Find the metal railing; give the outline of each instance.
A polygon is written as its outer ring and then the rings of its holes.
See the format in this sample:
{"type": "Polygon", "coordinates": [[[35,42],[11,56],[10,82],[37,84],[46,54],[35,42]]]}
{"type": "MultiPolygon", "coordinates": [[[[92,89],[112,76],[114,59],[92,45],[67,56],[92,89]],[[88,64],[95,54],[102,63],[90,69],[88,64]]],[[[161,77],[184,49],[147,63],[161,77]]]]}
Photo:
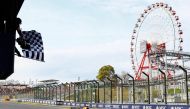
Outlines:
{"type": "MultiPolygon", "coordinates": [[[[151,93],[150,86],[158,85],[162,85],[165,87],[162,89],[164,97],[164,101],[161,101],[161,104],[165,103],[166,104],[170,104],[168,101],[168,94],[167,89],[168,85],[167,83],[171,81],[166,79],[166,74],[160,69],[158,70],[164,75],[164,79],[159,81],[159,83],[154,80],[150,80],[148,75],[144,72],[143,73],[147,78],[147,80],[137,81],[134,80],[134,77],[129,74],[127,75],[132,79],[131,81],[130,79],[128,83],[123,83],[123,79],[117,75],[113,76],[120,82],[108,78],[102,81],[94,80],[75,82],[68,83],[68,82],[55,85],[48,85],[32,87],[29,89],[23,89],[18,92],[18,99],[32,99],[34,102],[35,100],[39,102],[41,100],[43,104],[46,101],[50,100],[53,102],[57,103],[58,102],[62,102],[59,104],[65,104],[63,103],[70,104],[75,103],[75,105],[78,103],[83,103],[92,105],[93,103],[98,104],[106,104],[109,102],[110,105],[115,105],[116,103],[115,96],[114,93],[120,93],[115,91],[116,86],[121,88],[121,97],[119,97],[121,102],[116,104],[120,106],[126,105],[130,102],[134,104],[145,103],[146,101],[142,102],[136,101],[137,99],[140,95],[137,96],[138,92],[138,89],[148,90],[148,95],[147,93],[148,99],[148,104],[156,104],[150,100],[151,93]],[[128,100],[129,96],[130,88],[132,88],[132,100],[128,100]],[[148,89],[146,89],[141,86],[148,86],[148,89]],[[128,96],[124,96],[124,93],[128,93],[128,96]],[[110,98],[107,98],[106,95],[108,96],[108,94],[110,98]],[[118,82],[117,84],[113,82],[118,82]]],[[[187,105],[189,104],[188,83],[188,77],[187,72],[183,67],[179,66],[178,67],[184,72],[185,86],[185,90],[186,98],[185,100],[187,105]]]]}

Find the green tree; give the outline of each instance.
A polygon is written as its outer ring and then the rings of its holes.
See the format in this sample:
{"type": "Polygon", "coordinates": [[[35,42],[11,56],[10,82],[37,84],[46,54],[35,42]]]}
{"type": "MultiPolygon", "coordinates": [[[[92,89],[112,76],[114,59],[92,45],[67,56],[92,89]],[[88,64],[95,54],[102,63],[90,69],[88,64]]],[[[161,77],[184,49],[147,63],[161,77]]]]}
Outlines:
{"type": "Polygon", "coordinates": [[[111,79],[112,81],[113,77],[112,77],[115,73],[115,72],[114,68],[110,65],[104,65],[106,66],[102,66],[99,70],[98,75],[95,77],[99,80],[103,80],[107,78],[111,79]]]}

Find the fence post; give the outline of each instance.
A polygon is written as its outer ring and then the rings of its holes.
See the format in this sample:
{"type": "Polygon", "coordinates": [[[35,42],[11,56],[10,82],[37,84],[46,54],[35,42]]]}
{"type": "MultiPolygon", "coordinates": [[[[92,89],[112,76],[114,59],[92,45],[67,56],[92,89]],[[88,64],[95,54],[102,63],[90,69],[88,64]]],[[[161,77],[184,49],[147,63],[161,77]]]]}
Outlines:
{"type": "Polygon", "coordinates": [[[142,72],[146,77],[147,75],[148,83],[148,104],[150,104],[150,84],[149,75],[144,72],[142,72]]]}
{"type": "Polygon", "coordinates": [[[49,101],[51,98],[51,86],[49,86],[49,101]]]}
{"type": "Polygon", "coordinates": [[[100,99],[99,101],[99,82],[97,80],[93,80],[97,85],[98,92],[97,95],[97,101],[99,104],[100,99]]]}
{"type": "Polygon", "coordinates": [[[56,102],[57,100],[57,86],[55,86],[56,92],[56,102]]]}
{"type": "Polygon", "coordinates": [[[105,81],[104,80],[100,80],[103,82],[104,87],[104,91],[103,94],[104,92],[103,96],[104,94],[103,100],[104,98],[104,105],[105,103],[105,81]]]}
{"type": "Polygon", "coordinates": [[[67,85],[63,84],[64,88],[64,103],[66,100],[66,96],[65,98],[66,90],[66,86],[67,85]]]}
{"type": "Polygon", "coordinates": [[[61,90],[62,86],[61,88],[62,84],[59,85],[60,90],[59,95],[59,100],[61,101],[62,100],[61,97],[61,90]]]}
{"type": "Polygon", "coordinates": [[[185,74],[185,80],[186,94],[187,104],[189,104],[189,100],[188,89],[188,83],[187,70],[181,66],[179,65],[176,66],[179,67],[182,71],[183,69],[183,71],[185,74]]]}
{"type": "Polygon", "coordinates": [[[112,105],[112,80],[107,77],[107,80],[111,81],[110,82],[110,102],[112,105]]]}
{"type": "Polygon", "coordinates": [[[121,81],[121,104],[123,104],[123,80],[116,74],[113,76],[117,78],[121,81]]]}
{"type": "Polygon", "coordinates": [[[161,69],[157,69],[164,75],[164,91],[165,95],[164,93],[165,100],[165,104],[167,104],[167,93],[166,80],[166,75],[161,69]]]}
{"type": "Polygon", "coordinates": [[[132,78],[133,83],[132,81],[133,85],[133,102],[135,105],[135,82],[134,77],[129,74],[127,74],[130,78],[132,78]]]}
{"type": "Polygon", "coordinates": [[[76,88],[75,83],[73,83],[74,87],[74,102],[76,102],[76,88]]]}
{"type": "Polygon", "coordinates": [[[48,91],[47,90],[48,86],[44,87],[46,88],[46,101],[48,98],[47,97],[47,93],[48,91]]]}

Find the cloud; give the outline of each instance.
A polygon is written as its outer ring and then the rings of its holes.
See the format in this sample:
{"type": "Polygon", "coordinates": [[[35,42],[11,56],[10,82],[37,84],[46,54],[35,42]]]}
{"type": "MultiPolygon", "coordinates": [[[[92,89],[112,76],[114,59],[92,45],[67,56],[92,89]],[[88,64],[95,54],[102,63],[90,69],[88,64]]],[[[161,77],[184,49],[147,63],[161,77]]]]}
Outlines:
{"type": "Polygon", "coordinates": [[[67,79],[65,80],[76,80],[76,78],[80,76],[81,79],[95,79],[98,70],[101,66],[109,64],[116,66],[117,72],[120,73],[125,67],[127,70],[127,66],[128,66],[126,62],[129,55],[129,50],[126,38],[122,40],[119,40],[111,42],[109,42],[97,45],[81,46],[72,47],[64,48],[49,48],[46,53],[45,57],[46,61],[45,63],[37,62],[31,60],[25,59],[16,58],[15,74],[14,74],[9,78],[11,79],[12,78],[26,80],[30,78],[35,79],[59,79],[64,82],[66,77],[67,79]],[[92,76],[90,77],[86,74],[91,73],[92,76]],[[76,76],[71,76],[72,74],[76,76]],[[27,78],[22,78],[25,77],[27,78]]]}
{"type": "Polygon", "coordinates": [[[121,40],[122,39],[111,42],[106,42],[105,40],[105,43],[99,44],[88,45],[78,46],[66,48],[61,48],[53,49],[52,48],[51,53],[55,53],[57,55],[65,55],[69,57],[72,56],[77,56],[75,55],[82,57],[80,56],[85,57],[89,55],[91,56],[94,55],[94,56],[101,55],[118,54],[119,53],[128,51],[128,48],[127,47],[129,43],[128,43],[127,39],[121,40]]]}

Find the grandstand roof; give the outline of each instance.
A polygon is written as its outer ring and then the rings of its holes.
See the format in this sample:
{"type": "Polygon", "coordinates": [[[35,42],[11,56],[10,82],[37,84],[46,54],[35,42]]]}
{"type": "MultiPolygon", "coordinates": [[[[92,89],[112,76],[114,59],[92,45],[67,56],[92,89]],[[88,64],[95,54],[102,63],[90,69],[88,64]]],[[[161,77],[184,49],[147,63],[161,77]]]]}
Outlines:
{"type": "Polygon", "coordinates": [[[56,82],[60,80],[50,79],[48,80],[43,80],[38,82],[42,82],[45,83],[48,82],[56,82]]]}

